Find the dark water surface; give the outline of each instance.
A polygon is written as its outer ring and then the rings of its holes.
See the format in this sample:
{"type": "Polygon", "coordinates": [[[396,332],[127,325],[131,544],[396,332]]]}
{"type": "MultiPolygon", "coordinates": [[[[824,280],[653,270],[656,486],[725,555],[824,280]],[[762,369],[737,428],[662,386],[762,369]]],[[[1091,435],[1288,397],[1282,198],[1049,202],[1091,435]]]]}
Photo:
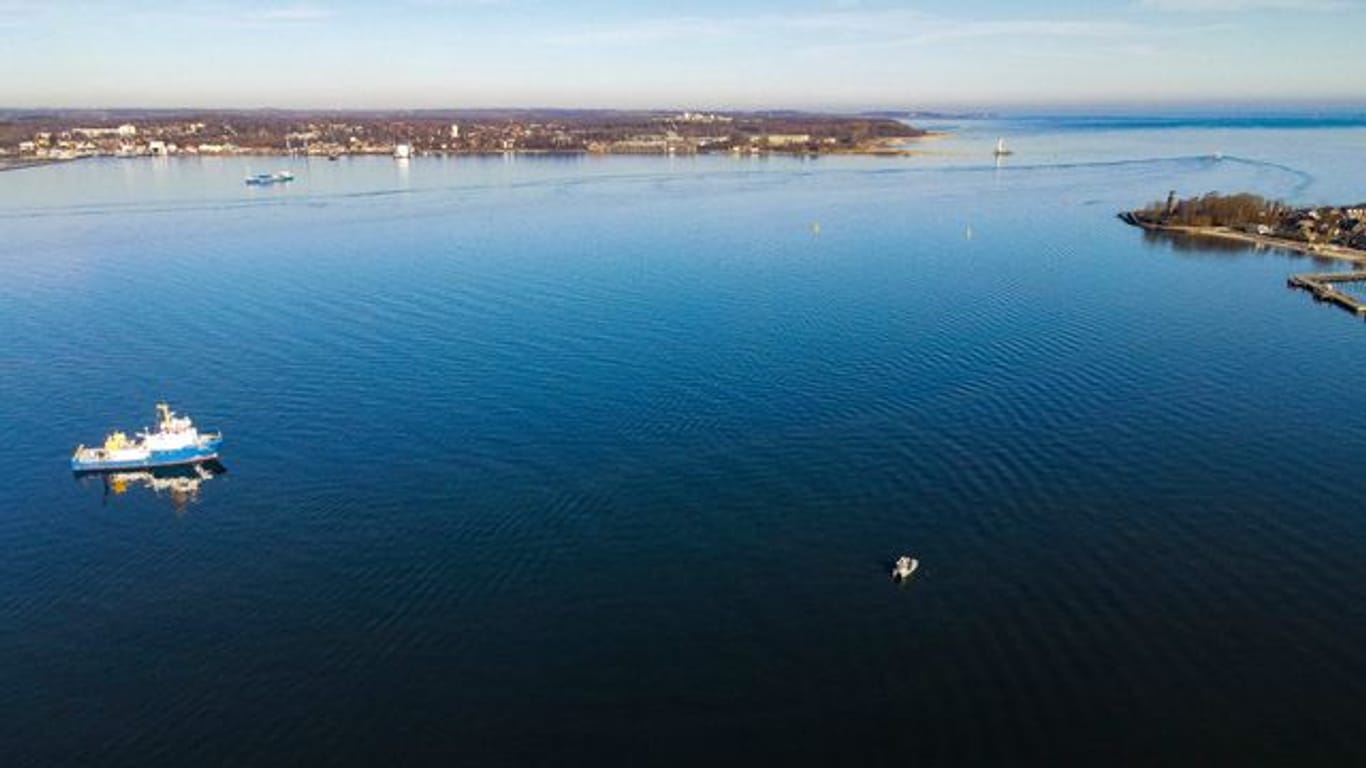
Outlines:
{"type": "Polygon", "coordinates": [[[5,765],[446,763],[479,764],[819,761],[827,763],[1125,761],[1361,762],[1366,759],[1366,479],[1364,325],[1285,288],[1286,273],[1334,267],[1278,254],[1208,249],[1145,238],[1112,215],[1167,193],[1246,189],[1309,203],[1364,199],[1366,128],[1200,125],[1047,133],[1033,120],[1002,169],[985,156],[1001,125],[966,129],[921,159],[569,158],[93,161],[0,174],[0,739],[5,765]],[[149,422],[159,397],[225,433],[225,474],[172,488],[73,480],[65,465],[74,444],[149,422]],[[299,174],[292,186],[250,190],[241,177],[279,165],[299,174]],[[911,584],[890,583],[890,562],[906,551],[922,560],[911,584]]]}

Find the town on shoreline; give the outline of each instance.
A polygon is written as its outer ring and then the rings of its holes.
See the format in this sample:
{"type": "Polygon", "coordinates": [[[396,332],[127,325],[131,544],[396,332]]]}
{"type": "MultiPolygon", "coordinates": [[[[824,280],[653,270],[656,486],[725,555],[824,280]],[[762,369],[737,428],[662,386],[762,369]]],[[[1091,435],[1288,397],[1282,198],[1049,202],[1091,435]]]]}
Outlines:
{"type": "Polygon", "coordinates": [[[1366,317],[1366,295],[1342,286],[1366,284],[1366,205],[1296,208],[1252,194],[1221,195],[1214,193],[1182,200],[1172,191],[1164,202],[1155,202],[1144,208],[1120,213],[1119,219],[1148,231],[1241,242],[1257,248],[1277,248],[1321,258],[1350,262],[1358,266],[1352,272],[1313,272],[1290,275],[1286,280],[1289,287],[1309,292],[1317,302],[1336,305],[1360,317],[1366,317]]]}
{"type": "Polygon", "coordinates": [[[1261,246],[1279,247],[1297,252],[1366,264],[1366,203],[1342,206],[1292,207],[1283,202],[1248,194],[1223,195],[1215,193],[1180,200],[1173,190],[1164,201],[1154,202],[1144,208],[1120,213],[1119,218],[1129,224],[1149,230],[1233,240],[1261,246]]]}
{"type": "Polygon", "coordinates": [[[377,112],[115,110],[0,111],[0,166],[14,166],[98,156],[241,155],[286,155],[325,156],[520,153],[675,154],[722,153],[749,154],[904,154],[901,143],[931,134],[887,115],[840,115],[791,111],[731,112],[571,110],[505,110],[377,112]]]}

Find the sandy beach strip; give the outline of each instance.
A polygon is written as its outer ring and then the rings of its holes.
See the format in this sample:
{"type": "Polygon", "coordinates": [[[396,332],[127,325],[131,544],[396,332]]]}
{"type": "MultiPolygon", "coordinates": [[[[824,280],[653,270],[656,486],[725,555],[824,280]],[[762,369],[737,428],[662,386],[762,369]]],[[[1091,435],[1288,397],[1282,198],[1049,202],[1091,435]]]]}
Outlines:
{"type": "Polygon", "coordinates": [[[1333,259],[1358,264],[1366,264],[1366,251],[1330,244],[1313,244],[1305,242],[1243,232],[1222,227],[1203,227],[1138,223],[1138,226],[1151,231],[1174,233],[1198,237],[1209,237],[1242,242],[1256,246],[1283,249],[1310,256],[1333,259]]]}

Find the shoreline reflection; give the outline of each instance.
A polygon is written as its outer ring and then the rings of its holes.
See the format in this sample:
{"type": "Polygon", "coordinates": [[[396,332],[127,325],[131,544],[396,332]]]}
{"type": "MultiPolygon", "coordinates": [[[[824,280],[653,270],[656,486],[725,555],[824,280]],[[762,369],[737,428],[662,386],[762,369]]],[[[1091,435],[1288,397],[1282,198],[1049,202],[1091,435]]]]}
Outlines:
{"type": "Polygon", "coordinates": [[[1328,255],[1302,252],[1273,243],[1258,243],[1220,237],[1216,235],[1143,229],[1142,234],[1142,243],[1150,249],[1165,250],[1181,256],[1211,257],[1218,258],[1229,257],[1234,258],[1269,255],[1295,260],[1307,260],[1317,265],[1330,266],[1341,262],[1328,255]]]}

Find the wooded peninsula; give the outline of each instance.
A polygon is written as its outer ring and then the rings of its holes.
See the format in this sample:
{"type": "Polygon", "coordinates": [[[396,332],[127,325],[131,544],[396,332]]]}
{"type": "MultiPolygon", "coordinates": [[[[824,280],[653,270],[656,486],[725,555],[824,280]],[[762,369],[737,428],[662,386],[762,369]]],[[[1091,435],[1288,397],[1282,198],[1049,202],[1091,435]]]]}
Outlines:
{"type": "Polygon", "coordinates": [[[1366,260],[1366,203],[1344,206],[1294,207],[1283,202],[1248,193],[1225,195],[1212,192],[1202,196],[1180,199],[1172,191],[1165,201],[1157,201],[1143,208],[1118,214],[1126,223],[1146,229],[1229,239],[1360,262],[1366,260]]]}

